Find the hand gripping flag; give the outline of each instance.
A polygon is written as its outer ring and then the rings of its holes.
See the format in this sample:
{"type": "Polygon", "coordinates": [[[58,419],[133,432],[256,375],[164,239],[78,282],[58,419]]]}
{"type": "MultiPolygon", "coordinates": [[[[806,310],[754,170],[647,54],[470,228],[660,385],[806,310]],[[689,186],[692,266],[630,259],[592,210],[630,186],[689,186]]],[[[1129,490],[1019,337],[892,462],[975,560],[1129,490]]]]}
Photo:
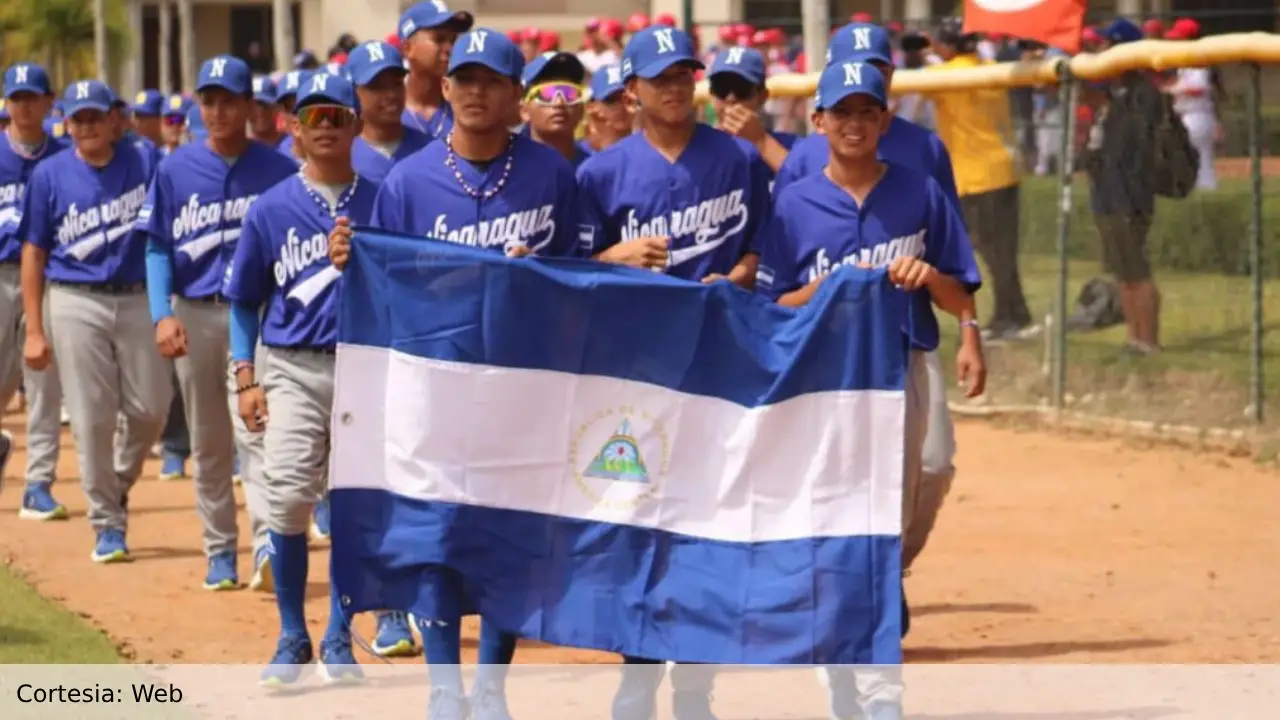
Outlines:
{"type": "Polygon", "coordinates": [[[332,574],[346,611],[405,610],[424,620],[452,622],[474,611],[499,628],[548,643],[668,660],[744,664],[890,664],[900,662],[900,575],[905,355],[905,296],[879,272],[844,267],[829,278],[806,309],[786,309],[725,283],[704,285],[643,271],[578,260],[510,259],[469,247],[357,229],[342,289],[331,456],[332,574]]]}
{"type": "Polygon", "coordinates": [[[965,0],[963,30],[969,32],[998,33],[1014,37],[1036,40],[1069,53],[1079,52],[1088,0],[965,0]]]}

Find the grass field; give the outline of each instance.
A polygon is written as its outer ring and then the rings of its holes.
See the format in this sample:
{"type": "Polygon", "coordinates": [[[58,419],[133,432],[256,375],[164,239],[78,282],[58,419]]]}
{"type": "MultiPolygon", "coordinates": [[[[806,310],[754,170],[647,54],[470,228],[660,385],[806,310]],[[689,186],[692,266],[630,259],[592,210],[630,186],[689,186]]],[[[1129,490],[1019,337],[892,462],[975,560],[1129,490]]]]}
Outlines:
{"type": "Polygon", "coordinates": [[[13,573],[7,565],[0,564],[0,664],[114,664],[122,661],[112,640],[104,633],[50,599],[45,599],[13,573]]]}

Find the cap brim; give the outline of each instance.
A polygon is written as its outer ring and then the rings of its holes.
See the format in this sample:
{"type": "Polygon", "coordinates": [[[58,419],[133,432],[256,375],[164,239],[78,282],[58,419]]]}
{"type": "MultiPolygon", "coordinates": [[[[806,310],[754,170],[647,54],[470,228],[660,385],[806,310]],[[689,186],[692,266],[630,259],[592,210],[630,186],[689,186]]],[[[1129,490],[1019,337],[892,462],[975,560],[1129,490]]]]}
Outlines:
{"type": "Polygon", "coordinates": [[[216,81],[209,81],[197,86],[196,91],[198,93],[216,89],[223,90],[236,95],[244,95],[251,92],[251,88],[236,87],[224,82],[216,81]]]}
{"type": "Polygon", "coordinates": [[[832,98],[822,97],[823,103],[816,108],[823,111],[828,110],[834,107],[850,97],[859,96],[865,96],[877,101],[882,108],[887,108],[887,102],[883,99],[870,92],[854,88],[846,90],[842,88],[841,90],[836,92],[832,98]]]}
{"type": "Polygon", "coordinates": [[[111,104],[95,101],[85,101],[72,106],[68,110],[65,116],[73,118],[77,114],[86,110],[94,110],[105,113],[111,111],[111,104]]]}
{"type": "Polygon", "coordinates": [[[545,62],[536,74],[531,75],[526,83],[530,85],[535,84],[541,79],[554,73],[561,76],[567,76],[580,84],[586,81],[587,75],[586,68],[578,57],[574,54],[561,52],[545,62]]]}
{"type": "Polygon", "coordinates": [[[467,32],[474,26],[475,20],[474,16],[470,12],[464,11],[458,11],[443,17],[430,24],[417,24],[410,36],[421,30],[448,27],[456,30],[459,32],[467,32]]]}
{"type": "Polygon", "coordinates": [[[408,71],[404,67],[402,63],[388,62],[384,62],[370,67],[358,75],[353,74],[351,78],[353,84],[357,86],[364,86],[369,84],[381,74],[390,71],[395,71],[401,75],[405,75],[408,71]]]}
{"type": "Polygon", "coordinates": [[[712,70],[708,75],[708,79],[720,75],[734,75],[745,80],[750,83],[757,85],[763,84],[765,79],[748,73],[737,67],[724,67],[716,68],[713,66],[712,70]]]}
{"type": "Polygon", "coordinates": [[[145,105],[134,104],[130,106],[130,110],[134,115],[145,116],[156,116],[160,115],[159,109],[145,105]]]}
{"type": "Polygon", "coordinates": [[[4,96],[7,99],[15,95],[22,93],[30,93],[39,96],[44,96],[52,94],[49,89],[27,84],[19,84],[5,89],[4,96]]]}
{"type": "Polygon", "coordinates": [[[332,97],[324,93],[311,94],[300,99],[294,108],[294,113],[303,108],[318,105],[330,105],[343,107],[354,112],[358,112],[356,108],[345,102],[337,98],[332,97]]]}
{"type": "Polygon", "coordinates": [[[483,60],[469,60],[469,61],[461,63],[448,69],[447,75],[451,76],[464,69],[470,67],[479,67],[487,69],[503,77],[511,78],[519,83],[520,79],[518,75],[514,76],[508,73],[506,68],[499,68],[488,62],[483,60]]]}
{"type": "Polygon", "coordinates": [[[662,58],[646,66],[635,71],[634,75],[643,79],[651,80],[659,76],[669,68],[678,65],[686,65],[696,70],[704,70],[705,66],[699,59],[689,56],[678,56],[670,58],[662,58]]]}

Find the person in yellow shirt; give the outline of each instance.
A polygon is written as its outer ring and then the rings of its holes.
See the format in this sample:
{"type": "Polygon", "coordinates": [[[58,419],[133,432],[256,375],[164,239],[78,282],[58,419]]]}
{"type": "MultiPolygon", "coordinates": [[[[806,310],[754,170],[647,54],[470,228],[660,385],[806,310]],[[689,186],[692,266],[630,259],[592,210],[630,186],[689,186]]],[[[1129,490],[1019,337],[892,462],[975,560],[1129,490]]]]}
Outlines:
{"type": "MultiPolygon", "coordinates": [[[[999,88],[928,93],[934,107],[936,131],[951,154],[961,211],[975,248],[986,266],[993,294],[995,310],[982,334],[992,341],[1026,339],[1039,333],[1042,327],[1033,321],[1022,288],[1018,265],[1020,220],[1019,195],[1020,177],[1007,92],[999,88]]],[[[960,18],[946,18],[932,44],[942,62],[926,66],[928,71],[970,68],[989,63],[978,56],[979,35],[963,32],[960,18]]]]}

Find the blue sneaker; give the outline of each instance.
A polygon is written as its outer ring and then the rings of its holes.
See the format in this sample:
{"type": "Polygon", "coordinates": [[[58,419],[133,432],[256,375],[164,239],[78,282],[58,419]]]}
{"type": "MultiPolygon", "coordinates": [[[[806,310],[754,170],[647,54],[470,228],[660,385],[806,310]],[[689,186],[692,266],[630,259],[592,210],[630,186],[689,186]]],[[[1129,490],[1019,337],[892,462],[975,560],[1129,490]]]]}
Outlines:
{"type": "Polygon", "coordinates": [[[29,483],[24,491],[19,517],[23,519],[45,521],[52,520],[65,519],[69,516],[66,507],[56,501],[51,492],[51,482],[29,483]]]}
{"type": "Polygon", "coordinates": [[[234,458],[233,463],[233,484],[238,485],[242,484],[243,480],[241,472],[241,465],[238,453],[234,458]]]}
{"type": "Polygon", "coordinates": [[[236,565],[237,558],[235,551],[225,551],[214,555],[208,558],[208,571],[203,584],[204,589],[213,591],[234,590],[240,587],[236,565]]]}
{"type": "Polygon", "coordinates": [[[249,586],[251,590],[268,593],[274,593],[274,586],[269,551],[266,544],[257,548],[254,553],[254,572],[249,586]]]}
{"type": "Polygon", "coordinates": [[[433,687],[430,694],[428,709],[428,720],[466,720],[469,716],[469,709],[465,698],[458,692],[449,688],[441,687],[433,687]]]}
{"type": "Polygon", "coordinates": [[[277,688],[288,686],[297,682],[314,659],[314,652],[310,638],[305,635],[282,635],[279,640],[276,651],[270,662],[261,675],[259,684],[264,687],[277,688]]]}
{"type": "Polygon", "coordinates": [[[349,638],[327,639],[322,641],[320,646],[319,667],[319,673],[323,681],[327,684],[342,684],[359,683],[364,680],[364,675],[352,652],[351,642],[349,638]]]}
{"type": "Polygon", "coordinates": [[[497,683],[482,683],[474,687],[469,701],[472,720],[512,720],[509,711],[503,689],[497,683]]]}
{"type": "Polygon", "coordinates": [[[372,644],[372,649],[374,653],[382,657],[409,657],[417,654],[414,637],[409,622],[407,613],[401,612],[377,612],[376,634],[372,644]]]}
{"type": "Polygon", "coordinates": [[[312,523],[310,528],[313,539],[318,540],[327,540],[330,536],[330,512],[329,499],[326,497],[315,505],[312,523]]]}
{"type": "Polygon", "coordinates": [[[181,456],[174,453],[166,452],[162,454],[162,463],[159,475],[159,479],[163,481],[169,481],[181,479],[185,478],[185,465],[186,459],[181,456]]]}
{"type": "Polygon", "coordinates": [[[112,563],[127,562],[130,558],[125,539],[125,534],[122,530],[108,528],[98,532],[95,546],[90,558],[96,563],[112,563]]]}

